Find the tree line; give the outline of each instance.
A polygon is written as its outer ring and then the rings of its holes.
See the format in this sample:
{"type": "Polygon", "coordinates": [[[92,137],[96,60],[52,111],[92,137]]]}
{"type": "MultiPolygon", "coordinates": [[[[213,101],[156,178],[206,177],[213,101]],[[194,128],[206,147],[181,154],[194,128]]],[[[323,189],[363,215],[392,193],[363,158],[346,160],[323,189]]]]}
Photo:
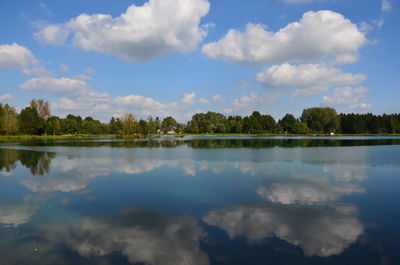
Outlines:
{"type": "Polygon", "coordinates": [[[226,116],[217,112],[198,113],[193,115],[192,119],[185,124],[178,123],[174,117],[166,117],[161,121],[158,117],[154,118],[150,116],[145,119],[139,119],[133,114],[129,113],[119,117],[112,117],[109,123],[103,123],[91,117],[84,118],[70,114],[63,118],[52,115],[49,102],[39,99],[33,99],[28,107],[22,109],[19,114],[12,106],[0,104],[0,134],[5,135],[25,134],[34,135],[93,134],[113,134],[128,135],[137,134],[146,135],[169,131],[192,133],[230,133],[263,134],[327,134],[331,133],[354,134],[400,134],[400,114],[391,114],[375,115],[371,113],[365,114],[338,114],[335,109],[327,107],[304,108],[302,115],[297,118],[291,114],[287,114],[277,121],[270,115],[254,111],[250,116],[226,116]]]}

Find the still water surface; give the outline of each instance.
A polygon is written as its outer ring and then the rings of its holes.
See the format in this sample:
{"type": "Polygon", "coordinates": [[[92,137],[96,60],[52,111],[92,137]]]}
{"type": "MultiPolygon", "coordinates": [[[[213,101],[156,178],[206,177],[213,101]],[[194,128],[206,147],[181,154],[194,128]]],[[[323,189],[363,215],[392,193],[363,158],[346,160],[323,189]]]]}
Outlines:
{"type": "Polygon", "coordinates": [[[69,141],[59,141],[5,144],[0,145],[0,265],[73,265],[88,264],[111,265],[146,264],[160,265],[277,264],[400,264],[400,138],[391,137],[321,138],[218,138],[204,137],[146,141],[125,141],[103,138],[69,141]]]}

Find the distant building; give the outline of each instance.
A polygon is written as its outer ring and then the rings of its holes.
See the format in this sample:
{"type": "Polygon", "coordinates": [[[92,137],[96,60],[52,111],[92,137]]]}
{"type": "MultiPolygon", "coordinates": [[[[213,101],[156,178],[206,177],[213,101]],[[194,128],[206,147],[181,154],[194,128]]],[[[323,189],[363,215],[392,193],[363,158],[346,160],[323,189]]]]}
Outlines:
{"type": "Polygon", "coordinates": [[[172,134],[176,134],[176,127],[174,126],[169,126],[165,128],[164,131],[166,133],[171,135],[172,134]]]}

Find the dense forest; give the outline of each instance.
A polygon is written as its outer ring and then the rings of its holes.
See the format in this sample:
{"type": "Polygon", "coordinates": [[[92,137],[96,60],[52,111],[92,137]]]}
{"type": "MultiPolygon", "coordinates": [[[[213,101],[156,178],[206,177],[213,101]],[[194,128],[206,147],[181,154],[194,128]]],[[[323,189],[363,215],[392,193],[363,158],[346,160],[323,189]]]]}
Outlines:
{"type": "Polygon", "coordinates": [[[177,132],[194,133],[235,133],[258,134],[327,134],[331,133],[352,134],[400,134],[400,114],[391,114],[375,115],[370,113],[366,114],[338,114],[334,108],[312,108],[304,109],[302,115],[297,118],[291,114],[287,114],[281,119],[277,121],[270,115],[254,111],[250,116],[225,116],[221,113],[211,112],[195,114],[187,124],[180,124],[172,117],[166,117],[161,121],[158,117],[154,118],[150,116],[146,119],[137,119],[134,114],[126,114],[121,117],[112,117],[109,123],[103,123],[90,117],[84,118],[70,114],[63,118],[51,115],[50,104],[42,99],[34,100],[18,114],[12,106],[0,104],[0,134],[5,135],[27,134],[32,135],[94,134],[111,134],[128,135],[137,134],[146,135],[173,130],[177,132]]]}

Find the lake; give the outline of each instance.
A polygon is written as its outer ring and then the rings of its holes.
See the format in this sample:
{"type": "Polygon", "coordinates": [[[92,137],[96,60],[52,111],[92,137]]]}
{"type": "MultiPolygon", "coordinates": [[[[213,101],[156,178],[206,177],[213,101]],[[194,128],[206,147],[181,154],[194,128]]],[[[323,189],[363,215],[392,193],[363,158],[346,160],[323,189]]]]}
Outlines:
{"type": "Polygon", "coordinates": [[[112,138],[93,138],[63,141],[43,141],[24,143],[4,143],[0,145],[0,265],[78,265],[82,264],[111,265],[144,264],[160,265],[275,264],[400,264],[400,137],[239,137],[194,137],[176,138],[170,137],[153,140],[120,140],[112,138]]]}

